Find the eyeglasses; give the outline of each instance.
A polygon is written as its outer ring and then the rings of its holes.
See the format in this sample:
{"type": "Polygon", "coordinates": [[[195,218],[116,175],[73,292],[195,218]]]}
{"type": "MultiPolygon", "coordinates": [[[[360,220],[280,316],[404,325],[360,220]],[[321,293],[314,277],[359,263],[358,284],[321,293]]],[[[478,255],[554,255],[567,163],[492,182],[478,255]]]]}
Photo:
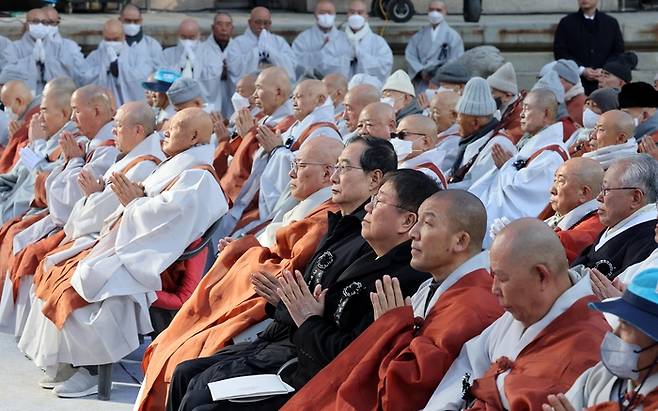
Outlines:
{"type": "Polygon", "coordinates": [[[332,166],[333,171],[334,173],[336,172],[340,175],[342,175],[351,170],[355,169],[360,170],[364,170],[363,168],[344,164],[337,164],[332,166]]]}
{"type": "Polygon", "coordinates": [[[608,188],[604,188],[602,187],[600,192],[602,197],[605,197],[610,191],[623,190],[639,190],[642,192],[643,192],[640,188],[636,187],[624,187],[608,188]]]}
{"type": "Polygon", "coordinates": [[[328,164],[311,162],[300,162],[295,160],[290,162],[290,167],[292,172],[297,172],[299,168],[303,168],[309,165],[314,165],[327,166],[334,167],[328,164]]]}
{"type": "Polygon", "coordinates": [[[396,137],[402,140],[405,140],[406,138],[411,136],[426,137],[426,134],[419,133],[410,131],[404,131],[403,129],[403,131],[391,133],[391,137],[394,138],[396,137]]]}
{"type": "Polygon", "coordinates": [[[377,194],[375,194],[371,196],[370,203],[371,204],[373,209],[377,207],[378,204],[382,204],[387,205],[406,211],[416,214],[416,212],[408,209],[399,205],[388,203],[381,200],[379,198],[377,194]]]}

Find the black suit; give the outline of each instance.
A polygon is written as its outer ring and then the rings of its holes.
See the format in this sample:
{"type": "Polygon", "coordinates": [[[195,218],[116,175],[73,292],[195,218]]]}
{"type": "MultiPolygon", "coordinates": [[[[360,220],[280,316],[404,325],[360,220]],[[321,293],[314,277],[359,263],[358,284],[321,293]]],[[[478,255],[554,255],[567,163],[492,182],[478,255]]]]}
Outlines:
{"type": "MultiPolygon", "coordinates": [[[[562,18],[557,27],[554,39],[554,53],[555,59],[570,59],[575,61],[579,66],[595,68],[602,68],[604,64],[624,52],[624,41],[617,19],[597,10],[593,20],[586,19],[584,13],[580,10],[562,18]]],[[[582,82],[587,95],[598,87],[596,82],[587,80],[583,77],[582,82]]]]}
{"type": "Polygon", "coordinates": [[[655,228],[657,220],[653,219],[630,228],[610,239],[596,252],[595,246],[599,241],[603,233],[601,233],[596,241],[582,252],[580,256],[572,263],[572,267],[582,264],[589,268],[597,268],[611,280],[612,280],[630,266],[645,260],[654,250],[658,246],[654,240],[655,234],[655,228]]]}

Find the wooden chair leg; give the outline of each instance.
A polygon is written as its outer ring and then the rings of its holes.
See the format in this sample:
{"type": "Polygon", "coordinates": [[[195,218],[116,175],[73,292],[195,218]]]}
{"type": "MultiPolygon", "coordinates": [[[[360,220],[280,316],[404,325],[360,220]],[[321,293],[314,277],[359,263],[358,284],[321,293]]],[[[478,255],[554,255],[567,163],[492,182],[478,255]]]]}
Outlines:
{"type": "Polygon", "coordinates": [[[99,378],[98,387],[98,393],[97,397],[99,400],[106,401],[110,400],[112,384],[112,364],[103,364],[98,366],[98,374],[99,378]]]}

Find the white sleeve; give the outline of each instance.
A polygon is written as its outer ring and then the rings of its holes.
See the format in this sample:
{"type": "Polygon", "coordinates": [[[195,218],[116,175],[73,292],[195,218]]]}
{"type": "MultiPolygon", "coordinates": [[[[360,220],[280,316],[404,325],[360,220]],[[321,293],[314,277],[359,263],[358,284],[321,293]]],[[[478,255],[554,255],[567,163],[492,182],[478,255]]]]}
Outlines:
{"type": "Polygon", "coordinates": [[[412,80],[415,76],[425,68],[421,61],[419,56],[418,49],[420,46],[419,42],[420,38],[420,30],[410,40],[405,49],[405,58],[407,62],[409,69],[409,74],[412,80]]]}
{"type": "Polygon", "coordinates": [[[376,77],[381,80],[385,80],[390,75],[393,63],[393,55],[390,47],[384,39],[378,36],[373,36],[374,39],[369,50],[365,49],[364,47],[356,46],[356,52],[357,58],[365,73],[376,77]]]}

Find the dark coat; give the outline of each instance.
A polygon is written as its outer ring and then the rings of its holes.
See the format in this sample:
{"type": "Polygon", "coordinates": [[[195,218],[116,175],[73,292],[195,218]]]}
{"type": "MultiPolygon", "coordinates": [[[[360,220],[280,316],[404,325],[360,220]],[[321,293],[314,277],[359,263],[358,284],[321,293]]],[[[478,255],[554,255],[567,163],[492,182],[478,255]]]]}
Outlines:
{"type": "MultiPolygon", "coordinates": [[[[579,66],[595,68],[602,68],[604,64],[624,52],[624,40],[617,20],[607,14],[597,10],[593,21],[585,18],[583,12],[579,10],[562,18],[557,27],[554,39],[554,53],[555,59],[570,59],[575,61],[579,66]]],[[[582,82],[587,94],[596,89],[597,83],[582,78],[582,82]]]]}
{"type": "Polygon", "coordinates": [[[572,263],[571,267],[582,264],[589,268],[597,268],[611,280],[620,274],[627,268],[646,259],[658,245],[654,240],[655,234],[655,228],[657,220],[654,219],[649,221],[639,224],[628,229],[607,241],[598,251],[595,251],[595,246],[599,241],[604,232],[601,233],[595,242],[584,250],[578,258],[572,263]],[[609,269],[612,264],[612,270],[609,269]]]}

